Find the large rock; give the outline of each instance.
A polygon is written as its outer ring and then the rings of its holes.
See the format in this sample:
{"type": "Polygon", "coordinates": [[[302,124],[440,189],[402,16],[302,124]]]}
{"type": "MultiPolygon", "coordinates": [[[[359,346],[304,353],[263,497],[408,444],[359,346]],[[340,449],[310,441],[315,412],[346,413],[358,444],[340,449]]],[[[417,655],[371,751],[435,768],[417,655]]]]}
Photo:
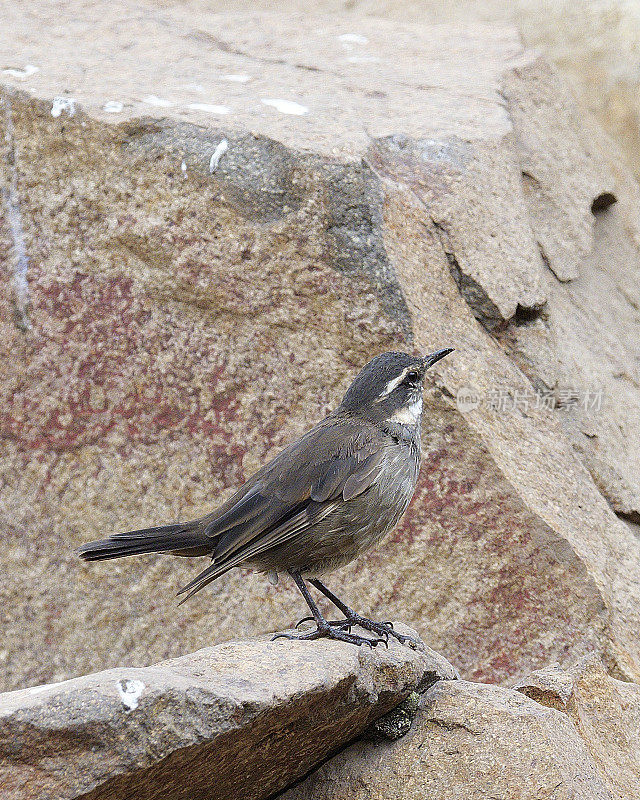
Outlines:
{"type": "MultiPolygon", "coordinates": [[[[637,41],[640,34],[640,8],[634,0],[602,0],[598,2],[573,4],[562,0],[476,0],[472,3],[452,3],[447,0],[368,0],[346,4],[337,0],[316,0],[313,4],[313,11],[338,15],[346,27],[352,30],[361,24],[363,15],[379,17],[398,23],[424,25],[444,24],[465,27],[472,25],[512,25],[517,28],[527,46],[535,47],[568,78],[582,102],[617,142],[636,175],[640,177],[640,76],[637,41]]],[[[273,0],[227,0],[225,7],[240,10],[273,9],[273,0]]],[[[278,8],[284,11],[301,11],[301,0],[278,0],[278,8]]],[[[200,0],[199,5],[206,8],[206,1],[200,0]]]]}
{"type": "Polygon", "coordinates": [[[540,703],[565,712],[574,723],[584,740],[593,760],[615,798],[635,798],[640,784],[640,688],[638,684],[616,680],[606,673],[598,659],[590,657],[566,671],[558,667],[548,667],[536,672],[516,685],[518,690],[540,703]]]}
{"type": "Polygon", "coordinates": [[[64,682],[0,695],[0,782],[3,800],[64,800],[77,797],[181,800],[202,798],[262,800],[283,789],[402,701],[411,690],[427,688],[439,679],[455,677],[455,670],[440,656],[432,651],[416,652],[391,640],[389,648],[359,648],[335,642],[295,642],[283,641],[230,642],[151,667],[114,669],[64,682]]]}
{"type": "Polygon", "coordinates": [[[640,325],[633,293],[640,238],[638,193],[611,146],[578,110],[556,74],[508,29],[418,27],[362,19],[348,26],[328,17],[214,14],[188,5],[75,2],[61,10],[42,2],[12,5],[0,34],[1,59],[14,71],[2,75],[3,184],[0,419],[5,445],[2,469],[4,676],[10,687],[122,664],[159,660],[209,642],[288,625],[304,608],[289,588],[236,572],[176,611],[172,595],[201,566],[160,556],[85,567],[71,548],[108,532],[202,514],[337,402],[356,370],[376,352],[391,348],[456,347],[456,356],[438,365],[426,397],[425,462],[416,498],[401,527],[377,550],[329,579],[333,588],[368,613],[407,619],[431,645],[455,657],[466,677],[501,680],[596,650],[618,677],[640,678],[640,542],[615,512],[632,521],[640,508],[638,384],[640,325]],[[602,389],[608,404],[600,413],[567,401],[568,390],[602,389]],[[533,389],[547,389],[561,404],[537,404],[533,389]]]}
{"type": "Polygon", "coordinates": [[[640,782],[640,685],[612,679],[596,657],[589,657],[565,671],[557,666],[543,668],[515,685],[517,690],[464,682],[436,684],[423,696],[410,733],[400,741],[361,741],[349,747],[312,773],[304,782],[283,795],[283,800],[336,800],[343,798],[391,797],[401,800],[436,797],[446,800],[463,797],[473,800],[491,796],[511,800],[535,800],[546,796],[571,800],[635,800],[640,782]]]}
{"type": "Polygon", "coordinates": [[[315,771],[301,784],[283,795],[281,800],[365,800],[372,797],[399,800],[421,800],[427,798],[478,800],[493,797],[503,800],[537,800],[548,797],[561,800],[631,800],[638,793],[612,794],[573,723],[562,712],[545,707],[511,689],[461,681],[453,683],[437,683],[424,695],[421,707],[407,736],[394,742],[359,742],[346,749],[315,771]]]}

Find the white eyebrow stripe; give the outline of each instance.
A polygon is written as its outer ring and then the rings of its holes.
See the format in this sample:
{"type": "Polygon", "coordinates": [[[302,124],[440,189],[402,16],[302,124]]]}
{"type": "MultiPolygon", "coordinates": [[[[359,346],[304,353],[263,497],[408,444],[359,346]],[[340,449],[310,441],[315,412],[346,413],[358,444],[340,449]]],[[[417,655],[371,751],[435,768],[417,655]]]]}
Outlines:
{"type": "Polygon", "coordinates": [[[382,399],[390,394],[403,380],[411,367],[407,367],[396,377],[390,381],[388,383],[385,388],[380,394],[378,400],[382,399]]]}

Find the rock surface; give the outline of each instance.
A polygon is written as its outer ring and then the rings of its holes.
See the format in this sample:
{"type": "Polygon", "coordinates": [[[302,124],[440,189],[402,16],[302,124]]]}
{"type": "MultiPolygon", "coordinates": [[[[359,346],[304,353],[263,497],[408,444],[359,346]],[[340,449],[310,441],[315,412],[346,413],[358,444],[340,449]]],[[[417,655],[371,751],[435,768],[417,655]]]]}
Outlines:
{"type": "Polygon", "coordinates": [[[179,800],[269,798],[363,731],[369,724],[403,700],[412,689],[424,689],[440,679],[455,677],[455,670],[434,651],[416,652],[391,640],[389,648],[359,648],[335,642],[254,641],[226,643],[150,667],[114,669],[57,684],[33,687],[0,696],[0,783],[3,800],[64,800],[77,797],[179,800]]]}
{"type": "Polygon", "coordinates": [[[572,800],[635,800],[640,782],[640,685],[616,680],[606,673],[598,659],[590,656],[567,671],[551,666],[531,674],[513,689],[463,682],[435,684],[423,695],[409,735],[396,742],[362,741],[348,747],[282,796],[282,800],[338,800],[344,798],[392,797],[396,800],[415,800],[426,797],[479,799],[498,796],[503,800],[537,800],[544,797],[572,800]],[[528,695],[524,701],[517,693],[528,695]]]}
{"type": "Polygon", "coordinates": [[[638,684],[619,681],[607,674],[598,659],[591,657],[566,671],[556,667],[550,667],[536,672],[515,686],[518,690],[540,703],[565,712],[573,722],[583,738],[592,758],[614,798],[635,798],[640,784],[640,688],[638,684]]]}
{"type": "MultiPolygon", "coordinates": [[[[503,800],[539,800],[545,796],[560,800],[614,800],[573,723],[561,712],[543,706],[510,689],[494,686],[459,681],[454,683],[436,683],[425,695],[411,731],[400,741],[388,743],[359,742],[347,748],[313,773],[303,782],[282,795],[282,800],[366,800],[372,797],[412,800],[427,798],[483,800],[491,796],[503,800]]],[[[632,794],[622,796],[631,800],[632,794]]]]}
{"type": "Polygon", "coordinates": [[[332,588],[368,614],[406,619],[433,646],[456,658],[464,677],[505,681],[556,660],[565,665],[595,649],[615,676],[640,679],[640,543],[630,524],[640,512],[639,320],[637,297],[640,197],[614,148],[578,109],[557,75],[508,29],[410,26],[365,18],[347,27],[334,17],[213,14],[195,4],[71,1],[62,12],[43,2],[11,5],[0,33],[0,53],[8,68],[38,66],[26,76],[2,73],[2,314],[0,318],[3,566],[1,659],[7,688],[176,655],[202,644],[289,625],[303,610],[291,587],[235,572],[176,611],[172,595],[201,565],[160,557],[81,566],[72,547],[113,531],[201,515],[336,403],[358,368],[377,352],[392,348],[456,347],[456,357],[438,364],[425,398],[424,463],[418,491],[404,522],[379,549],[329,579],[332,588]],[[602,391],[603,409],[580,408],[586,390],[602,391]],[[550,394],[554,403],[539,403],[534,389],[550,394]]]}
{"type": "MultiPolygon", "coordinates": [[[[363,17],[381,17],[394,23],[425,25],[445,24],[466,27],[473,25],[512,25],[517,28],[527,46],[535,47],[569,79],[581,101],[622,148],[625,160],[640,177],[640,71],[638,67],[638,40],[640,36],[640,8],[634,0],[601,0],[597,2],[576,4],[561,0],[476,0],[472,3],[451,3],[446,0],[358,0],[347,4],[340,0],[318,0],[313,3],[313,11],[338,16],[351,31],[358,28],[363,17]]],[[[241,11],[274,8],[270,0],[227,0],[224,8],[241,11]]],[[[284,12],[299,12],[302,6],[300,0],[278,0],[278,8],[284,12]]],[[[210,7],[206,0],[191,0],[190,7],[208,11],[210,7]]]]}

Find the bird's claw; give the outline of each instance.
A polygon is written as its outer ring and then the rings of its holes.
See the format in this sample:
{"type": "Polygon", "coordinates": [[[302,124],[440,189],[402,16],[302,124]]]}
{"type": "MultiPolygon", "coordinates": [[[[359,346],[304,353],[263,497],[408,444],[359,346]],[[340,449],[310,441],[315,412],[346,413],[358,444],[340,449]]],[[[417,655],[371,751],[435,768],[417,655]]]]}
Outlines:
{"type": "Polygon", "coordinates": [[[422,643],[409,636],[395,631],[392,622],[377,622],[354,613],[349,615],[341,622],[350,626],[357,626],[376,634],[385,637],[385,642],[388,647],[388,641],[390,636],[394,637],[400,644],[405,644],[414,649],[420,649],[424,647],[422,643]]]}
{"type": "MultiPolygon", "coordinates": [[[[329,626],[347,630],[350,633],[353,626],[351,622],[347,619],[342,619],[340,620],[328,620],[327,623],[329,626]]],[[[294,627],[297,630],[299,626],[306,622],[314,622],[314,616],[306,616],[297,622],[294,627]]]]}
{"type": "MultiPolygon", "coordinates": [[[[272,638],[304,639],[309,640],[325,637],[347,641],[358,645],[367,644],[373,647],[383,642],[388,649],[389,637],[394,637],[400,644],[407,645],[413,649],[422,649],[425,645],[411,637],[394,630],[393,623],[389,621],[377,622],[361,616],[354,612],[349,614],[343,619],[325,621],[324,625],[311,631],[301,634],[278,634],[272,638]],[[375,634],[377,638],[371,639],[352,633],[352,627],[359,627],[375,634]]],[[[314,616],[307,616],[298,621],[295,626],[296,631],[302,623],[314,621],[314,616]]]]}
{"type": "MultiPolygon", "coordinates": [[[[367,645],[372,648],[381,643],[388,647],[388,643],[387,639],[379,638],[372,639],[345,631],[336,624],[332,624],[327,621],[326,626],[319,626],[314,630],[304,633],[290,633],[284,632],[275,634],[272,638],[271,641],[281,638],[292,640],[313,640],[321,638],[327,638],[354,644],[358,646],[367,645]]],[[[347,620],[342,621],[336,621],[336,623],[347,623],[351,627],[347,620]]]]}

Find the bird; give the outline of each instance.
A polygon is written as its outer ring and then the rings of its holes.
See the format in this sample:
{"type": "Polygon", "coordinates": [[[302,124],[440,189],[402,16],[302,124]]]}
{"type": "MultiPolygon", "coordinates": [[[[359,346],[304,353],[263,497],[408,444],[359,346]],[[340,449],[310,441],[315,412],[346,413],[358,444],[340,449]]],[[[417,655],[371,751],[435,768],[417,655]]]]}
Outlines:
{"type": "Polygon", "coordinates": [[[391,622],[377,622],[357,613],[329,590],[320,578],[342,567],[379,542],[400,521],[414,494],[420,469],[423,384],[427,370],[454,350],[446,347],[424,356],[392,351],[377,355],[360,370],[334,411],[263,466],[222,505],[201,518],[122,533],[82,545],[77,552],[84,561],[91,562],[149,553],[166,553],[184,557],[209,556],[212,563],[178,592],[183,602],[233,568],[240,567],[266,573],[274,584],[282,573],[290,575],[312,613],[290,631],[277,633],[273,638],[308,640],[327,638],[372,647],[383,642],[388,646],[389,636],[415,649],[420,644],[412,637],[395,630],[391,622]],[[313,586],[341,612],[345,619],[329,620],[322,614],[307,584],[313,586]],[[311,630],[298,628],[306,620],[316,624],[311,630]],[[352,632],[355,626],[374,636],[365,636],[352,632]]]}

